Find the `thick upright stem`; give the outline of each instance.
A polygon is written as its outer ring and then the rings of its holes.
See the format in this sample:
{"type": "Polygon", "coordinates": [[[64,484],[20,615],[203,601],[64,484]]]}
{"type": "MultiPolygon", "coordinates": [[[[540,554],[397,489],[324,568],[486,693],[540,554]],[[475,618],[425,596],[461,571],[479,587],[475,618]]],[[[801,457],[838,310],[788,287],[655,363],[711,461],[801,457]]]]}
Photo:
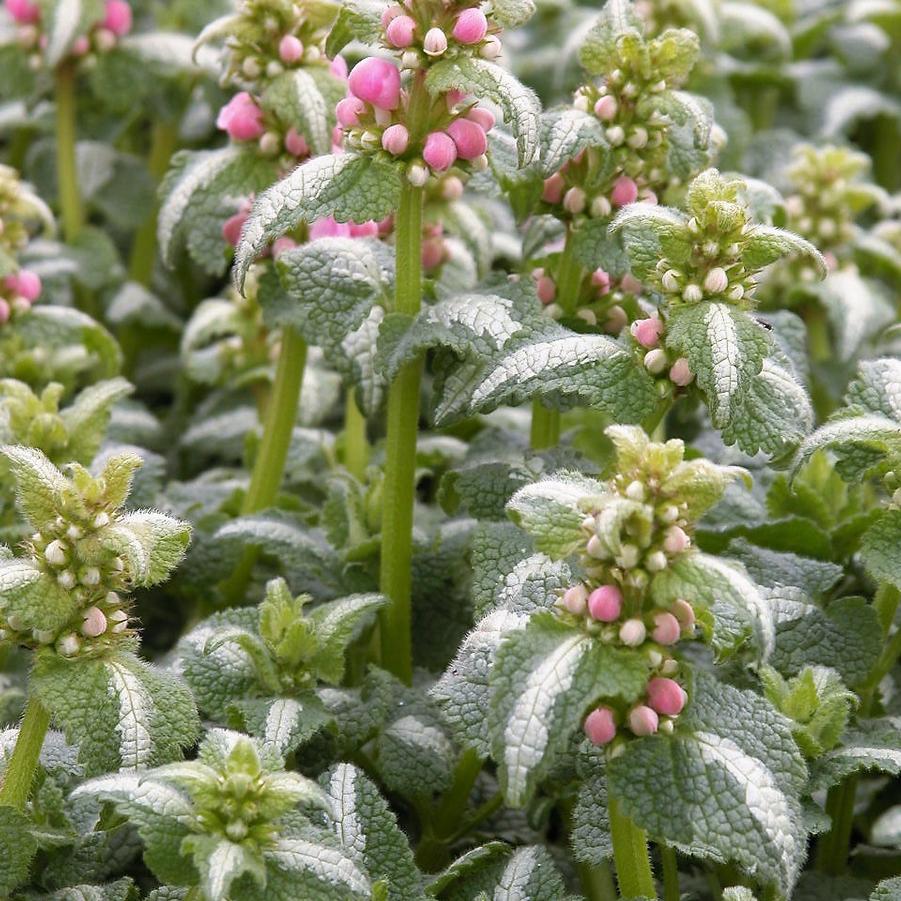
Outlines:
{"type": "Polygon", "coordinates": [[[345,467],[357,480],[363,481],[369,460],[370,449],[367,438],[367,422],[356,401],[354,389],[350,387],[347,391],[345,403],[344,436],[344,457],[345,467]]]}
{"type": "Polygon", "coordinates": [[[664,901],[679,901],[681,896],[679,882],[678,863],[675,850],[661,843],[658,847],[660,852],[663,873],[664,893],[664,901]]]}
{"type": "Polygon", "coordinates": [[[14,749],[5,773],[0,793],[0,806],[11,806],[20,810],[24,809],[33,783],[40,753],[50,720],[50,714],[33,695],[27,704],[14,749]]]}
{"type": "MultiPolygon", "coordinates": [[[[254,464],[250,484],[243,500],[241,511],[242,515],[249,515],[272,505],[276,499],[282,480],[293,429],[296,419],[307,352],[306,343],[293,328],[287,326],[283,328],[281,346],[272,393],[267,406],[263,429],[263,436],[254,464]]],[[[256,549],[248,548],[244,552],[230,578],[223,587],[227,605],[235,605],[242,601],[257,556],[256,549]]]]}
{"type": "Polygon", "coordinates": [[[578,873],[583,893],[588,901],[617,901],[617,892],[609,865],[605,862],[596,866],[591,866],[584,864],[578,864],[578,873]]]}
{"type": "MultiPolygon", "coordinates": [[[[383,497],[380,589],[392,602],[381,611],[380,636],[382,665],[408,683],[412,680],[411,589],[412,539],[416,442],[418,425],[420,385],[423,362],[420,358],[404,365],[388,390],[386,452],[383,497]]],[[[396,289],[394,311],[414,315],[420,311],[422,288],[421,257],[423,189],[406,183],[402,189],[399,209],[395,220],[396,250],[396,289]]]]}
{"type": "Polygon", "coordinates": [[[609,810],[611,833],[617,878],[621,895],[625,898],[645,897],[650,898],[657,898],[657,894],[648,851],[647,838],[645,832],[636,826],[620,809],[618,801],[610,796],[609,803],[609,810]]]}
{"type": "Polygon", "coordinates": [[[75,70],[72,64],[64,63],[55,70],[56,148],[58,191],[64,237],[67,243],[73,243],[80,235],[83,225],[83,212],[78,183],[76,159],[76,111],[75,70]]]}

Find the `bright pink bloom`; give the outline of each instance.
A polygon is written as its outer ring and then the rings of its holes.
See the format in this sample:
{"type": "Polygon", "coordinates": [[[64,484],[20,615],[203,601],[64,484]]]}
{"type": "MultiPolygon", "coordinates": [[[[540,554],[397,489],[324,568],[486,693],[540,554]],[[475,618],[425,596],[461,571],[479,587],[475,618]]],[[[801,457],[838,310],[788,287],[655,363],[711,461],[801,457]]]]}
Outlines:
{"type": "Polygon", "coordinates": [[[318,220],[311,225],[309,231],[309,239],[311,241],[326,237],[350,237],[350,226],[345,223],[339,223],[332,217],[326,217],[318,220]]]}
{"type": "Polygon", "coordinates": [[[423,268],[427,270],[431,270],[437,267],[444,261],[446,254],[446,249],[442,237],[431,237],[425,239],[422,244],[421,259],[423,268]]]}
{"type": "Polygon", "coordinates": [[[665,645],[671,645],[675,643],[679,640],[681,633],[681,627],[679,622],[673,614],[668,612],[662,612],[655,615],[654,620],[655,625],[652,633],[652,637],[658,644],[665,645]]]}
{"type": "Polygon", "coordinates": [[[278,51],[280,59],[286,64],[291,65],[299,61],[303,57],[304,49],[303,43],[294,35],[284,35],[281,39],[279,43],[278,51]]]}
{"type": "Polygon", "coordinates": [[[393,5],[384,9],[381,15],[381,23],[383,28],[387,29],[388,26],[393,19],[404,14],[404,9],[398,5],[393,5]]]}
{"type": "Polygon", "coordinates": [[[622,611],[623,597],[618,587],[614,585],[603,585],[593,590],[590,594],[588,600],[588,609],[591,616],[595,619],[602,622],[613,622],[618,619],[622,611]]]}
{"type": "Polygon", "coordinates": [[[464,160],[472,160],[477,158],[487,151],[487,139],[485,131],[479,124],[467,118],[458,118],[449,124],[446,130],[455,144],[458,156],[464,160]]]}
{"type": "Polygon", "coordinates": [[[399,105],[401,83],[399,70],[393,62],[379,57],[367,57],[359,62],[350,73],[348,80],[348,86],[351,93],[359,99],[384,109],[393,110],[399,105]]]}
{"type": "Polygon", "coordinates": [[[128,2],[124,0],[107,0],[105,8],[105,14],[102,26],[117,36],[122,37],[129,33],[132,27],[132,10],[128,2]]]}
{"type": "Polygon", "coordinates": [[[495,116],[489,109],[479,106],[475,106],[467,112],[466,117],[475,122],[487,133],[493,128],[496,122],[495,116]]]}
{"type": "Polygon", "coordinates": [[[594,112],[597,117],[604,121],[610,121],[615,117],[618,111],[618,104],[615,98],[610,95],[605,95],[597,100],[594,106],[594,112]]]}
{"type": "Polygon", "coordinates": [[[548,203],[557,204],[561,202],[565,186],[565,182],[563,176],[559,173],[555,173],[545,180],[542,193],[542,200],[548,203]]]}
{"type": "Polygon", "coordinates": [[[81,35],[76,38],[71,45],[70,50],[71,54],[76,57],[80,57],[86,55],[90,49],[90,42],[87,36],[81,35]]]}
{"type": "Polygon", "coordinates": [[[409,130],[402,124],[397,123],[388,127],[383,133],[381,142],[384,149],[388,152],[395,156],[403,154],[406,151],[409,144],[409,130]]]}
{"type": "Polygon", "coordinates": [[[249,210],[242,209],[227,219],[222,227],[222,235],[225,241],[231,245],[236,247],[239,242],[243,227],[249,215],[249,210]]]}
{"type": "Polygon", "coordinates": [[[450,136],[444,132],[432,132],[426,138],[423,150],[423,159],[431,168],[437,171],[443,171],[449,168],[455,161],[457,157],[456,145],[450,136]]]}
{"type": "Polygon", "coordinates": [[[387,28],[386,33],[388,40],[394,47],[401,48],[409,47],[413,43],[416,24],[415,20],[409,16],[405,15],[400,15],[392,19],[387,28]]]}
{"type": "Polygon", "coordinates": [[[445,97],[446,103],[449,109],[455,106],[465,100],[467,96],[467,92],[459,89],[451,89],[446,92],[445,97]]]}
{"type": "Polygon", "coordinates": [[[372,219],[362,223],[349,223],[350,227],[350,236],[356,238],[373,237],[377,237],[379,233],[379,224],[372,219]]]}
{"type": "Polygon", "coordinates": [[[556,285],[552,278],[546,275],[542,275],[537,279],[536,286],[537,296],[542,303],[546,305],[551,303],[555,300],[556,294],[556,285]]]}
{"type": "Polygon", "coordinates": [[[644,347],[649,349],[655,347],[658,343],[664,327],[662,322],[657,316],[652,316],[643,319],[637,320],[631,325],[631,332],[636,341],[644,347]]]}
{"type": "Polygon", "coordinates": [[[346,80],[348,76],[348,67],[345,59],[340,54],[331,61],[329,68],[332,75],[341,80],[346,80]]]}
{"type": "Polygon", "coordinates": [[[598,293],[602,295],[609,292],[611,281],[609,274],[603,268],[598,268],[593,271],[591,277],[591,285],[596,288],[598,293]]]}
{"type": "Polygon", "coordinates": [[[637,705],[629,714],[628,721],[630,730],[637,736],[648,736],[657,732],[659,724],[659,719],[657,713],[649,707],[644,705],[637,705]]]}
{"type": "Polygon", "coordinates": [[[277,258],[283,253],[296,247],[298,243],[293,239],[286,236],[282,236],[274,241],[272,247],[272,254],[273,258],[277,258]]]}
{"type": "Polygon", "coordinates": [[[621,176],[615,181],[610,197],[611,203],[615,206],[623,206],[635,202],[638,196],[638,190],[636,182],[627,176],[621,176]]]}
{"type": "Polygon", "coordinates": [[[339,101],[336,107],[336,117],[338,122],[347,129],[359,125],[359,115],[365,111],[365,103],[357,97],[349,96],[339,101]]]}
{"type": "Polygon", "coordinates": [[[481,9],[476,7],[463,10],[458,16],[452,32],[455,39],[464,44],[475,44],[481,42],[487,33],[488,21],[481,9]]]}
{"type": "Polygon", "coordinates": [[[4,324],[10,319],[11,313],[11,309],[6,299],[0,298],[0,324],[4,324]]]}
{"type": "Polygon", "coordinates": [[[613,712],[609,707],[601,706],[592,711],[585,719],[583,726],[585,734],[594,745],[607,745],[616,735],[616,725],[613,712]]]}
{"type": "Polygon", "coordinates": [[[40,8],[30,0],[6,0],[6,7],[8,12],[15,21],[20,24],[36,24],[40,19],[41,15],[40,8]]]}
{"type": "Polygon", "coordinates": [[[242,91],[237,94],[220,110],[216,123],[219,128],[227,132],[232,139],[238,141],[249,141],[258,139],[265,131],[263,120],[263,112],[248,92],[242,91]]]}
{"type": "Polygon", "coordinates": [[[447,37],[443,30],[437,27],[433,27],[427,31],[423,40],[423,49],[426,54],[430,56],[439,56],[445,52],[448,46],[447,37]]]}
{"type": "Polygon", "coordinates": [[[655,677],[649,681],[647,688],[648,704],[659,714],[670,716],[676,716],[682,711],[687,700],[687,694],[679,683],[666,677],[655,677]]]}
{"type": "Polygon", "coordinates": [[[285,135],[285,146],[289,153],[297,157],[305,157],[309,155],[310,149],[308,144],[303,136],[297,132],[297,130],[292,126],[285,135]]]}
{"type": "Polygon", "coordinates": [[[30,270],[21,269],[16,273],[7,277],[4,282],[6,287],[17,295],[23,297],[30,302],[35,301],[40,295],[42,288],[42,283],[38,274],[30,270]]]}
{"type": "Polygon", "coordinates": [[[681,387],[689,385],[694,380],[694,374],[691,370],[688,362],[686,358],[680,357],[675,362],[671,368],[669,374],[670,380],[675,384],[681,387]]]}

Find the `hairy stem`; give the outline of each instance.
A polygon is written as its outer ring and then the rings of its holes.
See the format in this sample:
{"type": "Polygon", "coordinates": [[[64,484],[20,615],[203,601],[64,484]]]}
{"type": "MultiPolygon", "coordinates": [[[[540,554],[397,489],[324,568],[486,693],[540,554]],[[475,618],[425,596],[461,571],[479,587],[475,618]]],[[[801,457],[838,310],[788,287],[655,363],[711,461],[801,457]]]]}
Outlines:
{"type": "MultiPolygon", "coordinates": [[[[296,419],[307,353],[306,343],[292,327],[284,326],[282,334],[281,347],[271,396],[266,409],[262,439],[254,464],[250,484],[243,500],[241,514],[249,515],[272,505],[276,499],[281,484],[293,429],[296,419]]],[[[257,555],[256,548],[246,548],[232,574],[222,587],[228,606],[239,604],[244,600],[244,596],[257,555]]]]}
{"type": "Polygon", "coordinates": [[[0,791],[0,806],[11,806],[20,810],[24,809],[33,783],[40,753],[50,720],[50,714],[33,695],[28,701],[13,752],[8,764],[0,791]]]}
{"type": "Polygon", "coordinates": [[[56,150],[58,191],[64,237],[67,243],[73,243],[80,235],[83,225],[83,209],[79,190],[76,160],[76,112],[75,67],[69,63],[64,63],[55,70],[56,150]]]}
{"type": "Polygon", "coordinates": [[[641,897],[657,898],[657,894],[649,854],[646,834],[620,810],[619,802],[611,796],[609,800],[609,814],[615,866],[620,893],[625,898],[641,897]]]}
{"type": "Polygon", "coordinates": [[[675,850],[661,843],[658,847],[660,852],[663,875],[664,901],[679,901],[680,895],[678,864],[675,850]]]}
{"type": "Polygon", "coordinates": [[[578,873],[583,893],[589,901],[617,901],[617,893],[612,873],[607,863],[603,863],[596,866],[592,866],[585,864],[578,864],[578,873]]]}
{"type": "Polygon", "coordinates": [[[346,394],[345,404],[344,433],[344,460],[346,469],[359,481],[363,481],[369,460],[370,449],[367,438],[367,422],[356,401],[354,389],[349,387],[346,394]]]}

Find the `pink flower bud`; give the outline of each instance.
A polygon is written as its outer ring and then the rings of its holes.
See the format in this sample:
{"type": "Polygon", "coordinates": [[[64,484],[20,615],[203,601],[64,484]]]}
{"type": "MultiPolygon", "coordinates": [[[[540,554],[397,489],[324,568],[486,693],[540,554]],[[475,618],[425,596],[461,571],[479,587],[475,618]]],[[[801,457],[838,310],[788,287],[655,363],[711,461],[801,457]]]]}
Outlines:
{"type": "Polygon", "coordinates": [[[337,121],[346,128],[353,127],[359,125],[359,115],[365,111],[365,103],[357,97],[349,96],[338,102],[335,109],[337,121]]]}
{"type": "Polygon", "coordinates": [[[35,24],[40,20],[41,16],[40,8],[30,0],[6,0],[6,9],[15,21],[20,24],[35,24]]]}
{"type": "Polygon", "coordinates": [[[381,15],[381,23],[385,30],[393,19],[397,17],[405,14],[403,7],[399,5],[391,5],[384,9],[381,15]]]}
{"type": "Polygon", "coordinates": [[[823,254],[823,258],[826,264],[827,270],[831,272],[837,270],[839,263],[837,257],[832,251],[825,251],[823,254]]]}
{"type": "Polygon", "coordinates": [[[671,679],[663,677],[654,677],[648,683],[647,688],[648,704],[659,714],[670,716],[676,716],[682,711],[687,700],[687,694],[679,683],[671,679]]]}
{"type": "Polygon", "coordinates": [[[446,250],[443,239],[439,237],[426,238],[422,243],[421,259],[423,268],[427,270],[431,270],[436,268],[444,261],[446,254],[446,250]]]}
{"type": "Polygon", "coordinates": [[[455,176],[447,176],[441,183],[441,196],[448,201],[454,201],[460,199],[464,192],[464,186],[462,180],[455,176]]]}
{"type": "Polygon", "coordinates": [[[602,295],[609,292],[611,281],[609,274],[603,268],[598,268],[593,271],[591,275],[591,284],[596,289],[598,294],[602,295]]]}
{"type": "Polygon", "coordinates": [[[500,39],[494,35],[488,35],[480,50],[480,54],[484,59],[493,60],[498,58],[502,54],[503,48],[500,39]]]}
{"type": "Polygon", "coordinates": [[[688,602],[683,599],[677,599],[671,606],[671,610],[680,623],[684,631],[689,632],[693,631],[696,620],[694,609],[688,602]]]}
{"type": "Polygon", "coordinates": [[[669,374],[670,380],[677,386],[684,387],[690,384],[694,378],[694,374],[691,370],[688,362],[685,357],[680,357],[675,362],[671,368],[669,374]]]}
{"type": "Polygon", "coordinates": [[[87,36],[81,35],[74,40],[70,48],[70,52],[72,56],[79,57],[86,55],[90,49],[90,42],[87,36]]]}
{"type": "Polygon", "coordinates": [[[566,210],[572,214],[576,214],[580,213],[584,210],[586,203],[586,198],[585,191],[578,187],[571,187],[566,192],[563,199],[563,205],[566,210]]]}
{"type": "Polygon", "coordinates": [[[222,227],[222,235],[226,242],[233,246],[238,245],[243,227],[248,217],[252,205],[249,199],[241,204],[237,212],[226,220],[222,227]]]}
{"type": "Polygon", "coordinates": [[[591,712],[586,718],[583,725],[585,734],[592,743],[600,746],[608,744],[616,735],[616,726],[613,712],[609,707],[601,706],[591,712]]]}
{"type": "Polygon", "coordinates": [[[309,237],[310,241],[328,237],[350,237],[350,226],[344,223],[339,223],[332,217],[326,217],[316,221],[310,226],[309,233],[309,237]]]}
{"type": "Polygon", "coordinates": [[[636,182],[627,176],[621,176],[615,182],[610,197],[611,203],[615,206],[623,206],[635,202],[638,195],[638,190],[636,182]]]}
{"type": "Polygon", "coordinates": [[[377,237],[379,233],[379,224],[372,219],[362,223],[350,223],[350,236],[356,238],[377,237]]]}
{"type": "Polygon", "coordinates": [[[629,713],[628,720],[628,726],[635,736],[647,736],[652,735],[657,732],[659,724],[659,719],[657,713],[649,707],[644,705],[638,705],[629,713]]]}
{"type": "Polygon", "coordinates": [[[440,56],[446,51],[448,46],[447,37],[443,30],[433,26],[426,34],[423,41],[423,49],[426,54],[430,56],[440,56]]]}
{"type": "Polygon", "coordinates": [[[452,32],[455,39],[464,44],[475,44],[481,42],[487,33],[488,23],[486,16],[479,7],[464,9],[458,16],[452,32]]]}
{"type": "Polygon", "coordinates": [[[280,59],[286,64],[291,65],[302,59],[304,51],[303,43],[294,35],[286,35],[281,38],[279,44],[278,51],[280,59]]]}
{"type": "Polygon", "coordinates": [[[674,525],[667,529],[664,539],[663,546],[665,551],[670,554],[678,554],[685,550],[690,544],[690,540],[688,536],[682,528],[674,525]]]}
{"type": "Polygon", "coordinates": [[[585,586],[581,583],[567,589],[562,596],[562,602],[565,609],[570,613],[576,616],[584,615],[588,596],[588,592],[585,586]]]}
{"type": "Polygon", "coordinates": [[[390,126],[383,132],[381,142],[384,149],[393,155],[400,155],[405,152],[409,144],[409,133],[407,127],[399,123],[390,126]]]}
{"type": "Polygon", "coordinates": [[[443,132],[432,132],[426,138],[423,150],[423,159],[434,171],[443,171],[449,168],[455,161],[457,157],[456,145],[451,137],[443,132]]]}
{"type": "Polygon", "coordinates": [[[466,117],[475,122],[487,133],[493,128],[496,123],[495,115],[486,108],[479,106],[475,106],[467,112],[466,117]]]}
{"type": "Polygon", "coordinates": [[[274,241],[272,247],[272,254],[273,258],[277,258],[283,253],[296,247],[298,243],[293,239],[286,236],[282,236],[274,241]]]}
{"type": "Polygon", "coordinates": [[[284,141],[287,151],[292,155],[296,157],[307,157],[310,153],[310,149],[304,137],[298,133],[294,127],[291,127],[286,134],[284,141]]]}
{"type": "Polygon", "coordinates": [[[400,74],[396,65],[391,61],[377,57],[367,57],[359,62],[350,73],[348,80],[348,86],[351,93],[359,99],[385,109],[393,110],[398,106],[400,97],[400,74]]]}
{"type": "Polygon", "coordinates": [[[631,325],[631,332],[633,336],[639,344],[648,349],[653,348],[657,345],[664,328],[662,321],[657,316],[653,316],[638,320],[631,325]]]}
{"type": "Polygon", "coordinates": [[[81,631],[86,637],[97,637],[105,632],[107,627],[107,619],[103,612],[94,605],[85,611],[81,631]]]}
{"type": "Polygon", "coordinates": [[[536,282],[536,292],[541,303],[546,305],[552,303],[556,297],[556,286],[552,278],[543,274],[536,282]]]}
{"type": "Polygon", "coordinates": [[[219,128],[227,132],[232,139],[238,141],[249,141],[258,139],[265,131],[263,123],[263,113],[248,92],[239,92],[220,110],[216,123],[219,128]]]}
{"type": "Polygon", "coordinates": [[[16,273],[7,277],[4,282],[5,286],[16,294],[31,302],[35,301],[40,295],[42,288],[42,283],[38,274],[30,270],[22,269],[16,273]]]}
{"type": "Polygon", "coordinates": [[[4,299],[0,297],[0,324],[4,324],[9,321],[11,314],[11,309],[8,302],[4,299]]]}
{"type": "Polygon", "coordinates": [[[127,0],[107,0],[105,8],[105,15],[101,26],[106,28],[118,37],[122,37],[129,33],[132,27],[132,10],[127,0]]]}
{"type": "Polygon", "coordinates": [[[648,205],[654,206],[658,205],[658,198],[655,192],[649,190],[645,190],[641,195],[640,201],[648,205]]]}
{"type": "Polygon", "coordinates": [[[652,637],[658,644],[665,645],[671,645],[675,643],[679,640],[681,633],[681,627],[679,622],[673,614],[668,612],[659,612],[654,617],[655,626],[652,633],[652,637]]]}
{"type": "Polygon", "coordinates": [[[347,79],[348,73],[348,69],[346,61],[341,55],[337,55],[330,63],[329,68],[331,74],[342,81],[347,79]]]}
{"type": "Polygon", "coordinates": [[[622,625],[619,631],[619,637],[623,644],[632,647],[636,647],[640,645],[645,641],[646,635],[646,628],[641,619],[636,618],[625,621],[622,625]]]}
{"type": "Polygon", "coordinates": [[[455,144],[458,156],[464,160],[472,160],[487,152],[487,139],[485,131],[479,124],[467,118],[459,118],[450,123],[447,127],[446,131],[450,136],[455,144]]]}
{"type": "Polygon", "coordinates": [[[416,24],[415,20],[409,16],[405,15],[399,15],[392,19],[387,28],[386,33],[388,42],[395,47],[400,48],[404,48],[409,46],[413,43],[416,24]]]}
{"type": "Polygon", "coordinates": [[[559,173],[555,173],[545,180],[542,193],[542,200],[548,203],[557,204],[561,202],[565,186],[565,182],[563,176],[559,173]]]}
{"type": "Polygon", "coordinates": [[[642,283],[630,273],[624,276],[620,281],[620,287],[623,292],[633,294],[639,294],[642,290],[642,283]]]}
{"type": "Polygon", "coordinates": [[[605,95],[597,100],[594,106],[594,112],[597,117],[603,121],[610,121],[617,115],[618,109],[618,104],[615,98],[610,95],[605,95]]]}
{"type": "Polygon", "coordinates": [[[622,610],[623,597],[619,588],[614,585],[603,585],[592,591],[588,598],[588,610],[593,619],[603,622],[613,622],[619,618],[622,610]]]}

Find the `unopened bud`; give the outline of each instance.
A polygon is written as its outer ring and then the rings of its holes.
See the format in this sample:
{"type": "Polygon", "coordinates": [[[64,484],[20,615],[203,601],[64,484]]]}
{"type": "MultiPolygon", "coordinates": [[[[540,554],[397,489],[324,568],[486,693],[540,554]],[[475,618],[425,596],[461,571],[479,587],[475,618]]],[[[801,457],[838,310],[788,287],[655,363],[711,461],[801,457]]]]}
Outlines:
{"type": "Polygon", "coordinates": [[[667,531],[664,538],[663,546],[665,551],[670,554],[677,554],[682,552],[690,546],[690,538],[680,526],[671,526],[667,531]]]}
{"type": "Polygon", "coordinates": [[[664,325],[660,318],[656,316],[652,316],[637,320],[631,325],[631,333],[641,346],[648,349],[655,348],[658,344],[661,336],[664,330],[664,325]]]}
{"type": "Polygon", "coordinates": [[[503,48],[500,39],[494,35],[488,35],[481,47],[479,52],[484,59],[491,60],[497,59],[502,53],[503,48]]]}
{"type": "Polygon", "coordinates": [[[93,524],[94,528],[99,529],[109,525],[110,521],[109,515],[105,512],[100,512],[94,519],[93,524]]]}
{"type": "Polygon", "coordinates": [[[597,117],[603,121],[611,121],[617,115],[618,109],[618,103],[614,97],[609,94],[598,99],[594,106],[594,112],[597,117]]]}
{"type": "Polygon", "coordinates": [[[66,533],[69,538],[74,541],[78,540],[82,535],[82,531],[77,525],[73,524],[67,528],[66,533]]]}
{"type": "Polygon", "coordinates": [[[665,291],[672,293],[677,293],[680,289],[680,274],[677,270],[669,269],[664,274],[661,280],[661,284],[665,291]]]}
{"type": "Polygon", "coordinates": [[[666,368],[668,361],[665,351],[660,348],[652,349],[644,356],[644,366],[651,374],[659,374],[666,368]]]}
{"type": "Polygon", "coordinates": [[[262,68],[259,61],[253,57],[246,57],[243,61],[241,67],[242,73],[250,80],[255,80],[259,78],[262,73],[262,68]]]}
{"type": "Polygon", "coordinates": [[[96,606],[92,606],[85,611],[81,631],[86,637],[97,637],[105,632],[107,627],[107,619],[103,612],[96,606]]]}
{"type": "Polygon", "coordinates": [[[609,144],[615,147],[621,145],[625,139],[625,134],[624,129],[620,126],[616,125],[606,129],[605,136],[609,144]]]}
{"type": "Polygon", "coordinates": [[[426,34],[423,41],[423,49],[426,54],[433,57],[442,55],[447,50],[448,44],[447,37],[444,32],[439,28],[433,26],[426,34]]]}
{"type": "Polygon", "coordinates": [[[623,544],[620,549],[620,552],[617,558],[617,562],[623,569],[631,569],[637,565],[639,557],[639,550],[634,544],[623,544]]]}
{"type": "Polygon", "coordinates": [[[74,633],[70,633],[60,638],[56,644],[56,648],[59,654],[66,657],[70,657],[76,655],[80,649],[80,641],[74,633]]]}
{"type": "Polygon", "coordinates": [[[666,646],[674,644],[678,641],[681,635],[681,627],[679,622],[673,614],[668,612],[660,612],[655,615],[654,620],[655,625],[652,635],[653,639],[659,644],[666,646]]]}
{"type": "Polygon", "coordinates": [[[695,303],[703,299],[703,291],[701,287],[695,284],[690,283],[683,289],[682,294],[683,299],[687,302],[695,303]]]}
{"type": "Polygon", "coordinates": [[[688,361],[685,357],[680,357],[675,362],[671,368],[669,374],[670,380],[676,385],[680,387],[685,387],[691,383],[694,379],[694,374],[690,368],[688,361]]]}
{"type": "Polygon", "coordinates": [[[720,267],[715,267],[709,271],[705,277],[703,284],[705,290],[712,294],[721,294],[728,286],[729,280],[725,270],[720,267]]]}
{"type": "Polygon", "coordinates": [[[609,707],[601,706],[592,711],[586,718],[583,726],[586,737],[594,744],[601,746],[608,744],[616,736],[616,725],[613,711],[609,707]]]}
{"type": "Polygon", "coordinates": [[[634,618],[625,621],[620,628],[619,633],[619,637],[622,643],[630,647],[636,647],[642,644],[646,638],[646,628],[642,620],[634,618]]]}
{"type": "Polygon", "coordinates": [[[744,295],[744,287],[740,284],[734,284],[729,290],[726,296],[731,300],[736,302],[742,299],[744,295]]]}
{"type": "Polygon", "coordinates": [[[586,553],[593,558],[602,560],[608,558],[608,553],[605,547],[597,535],[592,535],[588,540],[586,544],[586,553]]]}
{"type": "Polygon", "coordinates": [[[640,149],[645,147],[648,142],[648,133],[646,129],[639,126],[634,129],[630,135],[627,141],[628,146],[634,149],[640,149]]]}
{"type": "Polygon", "coordinates": [[[634,480],[626,486],[625,495],[630,499],[636,501],[643,501],[645,498],[645,486],[640,480],[634,480]]]}
{"type": "Polygon", "coordinates": [[[588,589],[581,583],[567,589],[562,596],[562,602],[565,609],[570,613],[576,616],[584,615],[588,598],[588,589]]]}
{"type": "Polygon", "coordinates": [[[612,208],[610,201],[605,195],[597,195],[592,201],[590,207],[590,214],[592,218],[604,218],[610,215],[612,208]]]}
{"type": "Polygon", "coordinates": [[[647,689],[648,703],[657,713],[669,716],[677,716],[683,709],[687,700],[687,694],[679,683],[671,679],[663,677],[655,677],[648,682],[647,689]]]}
{"type": "Polygon", "coordinates": [[[659,721],[658,715],[654,710],[647,706],[643,705],[638,705],[630,711],[628,718],[629,729],[637,736],[647,736],[652,735],[658,731],[659,721]]]}
{"type": "Polygon", "coordinates": [[[648,554],[645,563],[646,568],[651,572],[659,572],[666,568],[668,564],[667,556],[663,552],[658,550],[648,554]]]}
{"type": "Polygon", "coordinates": [[[407,169],[407,178],[411,185],[415,187],[421,187],[425,185],[429,177],[429,171],[421,162],[412,162],[407,169]]]}
{"type": "Polygon", "coordinates": [[[685,599],[677,599],[671,606],[671,611],[679,622],[683,630],[687,632],[693,631],[696,620],[694,609],[685,599]]]}
{"type": "Polygon", "coordinates": [[[75,574],[70,570],[64,570],[57,575],[57,582],[63,589],[68,590],[72,589],[75,585],[77,580],[75,574]]]}
{"type": "Polygon", "coordinates": [[[563,206],[570,214],[579,214],[585,209],[586,203],[586,195],[583,189],[576,187],[570,187],[563,196],[563,206]]]}
{"type": "Polygon", "coordinates": [[[602,622],[613,622],[618,619],[621,613],[623,601],[622,593],[616,585],[604,585],[595,589],[588,595],[587,604],[589,613],[593,619],[602,622]]]}

